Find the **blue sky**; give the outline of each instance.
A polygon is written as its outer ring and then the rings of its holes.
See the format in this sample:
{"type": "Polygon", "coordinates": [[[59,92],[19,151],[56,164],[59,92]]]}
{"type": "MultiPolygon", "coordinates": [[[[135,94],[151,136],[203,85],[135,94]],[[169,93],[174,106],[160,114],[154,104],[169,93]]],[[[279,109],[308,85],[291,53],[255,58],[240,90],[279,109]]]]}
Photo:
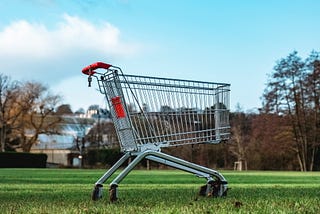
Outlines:
{"type": "Polygon", "coordinates": [[[80,73],[83,67],[97,61],[102,61],[121,67],[126,74],[134,74],[231,83],[231,110],[238,104],[245,110],[254,110],[261,107],[261,97],[267,81],[267,74],[271,72],[277,60],[285,57],[295,49],[303,59],[313,50],[320,51],[320,28],[318,27],[320,19],[320,1],[314,0],[209,0],[198,1],[194,0],[0,0],[0,72],[5,74],[16,80],[31,80],[40,81],[49,86],[52,92],[60,94],[64,97],[63,103],[71,104],[73,110],[87,107],[92,104],[105,105],[103,97],[93,88],[87,88],[87,79],[80,73]]]}

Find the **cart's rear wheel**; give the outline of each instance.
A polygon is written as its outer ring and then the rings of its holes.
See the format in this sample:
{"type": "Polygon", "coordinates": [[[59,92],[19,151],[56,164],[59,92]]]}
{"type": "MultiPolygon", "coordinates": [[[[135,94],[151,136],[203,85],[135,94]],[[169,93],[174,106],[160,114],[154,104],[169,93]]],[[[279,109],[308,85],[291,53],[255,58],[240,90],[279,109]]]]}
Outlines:
{"type": "Polygon", "coordinates": [[[208,184],[201,186],[199,190],[199,195],[202,196],[207,196],[208,194],[208,184]]]}
{"type": "Polygon", "coordinates": [[[218,180],[210,181],[207,184],[200,187],[199,194],[200,196],[217,197],[222,197],[227,196],[227,192],[228,188],[223,188],[226,183],[226,181],[221,181],[217,179],[218,180]]]}
{"type": "Polygon", "coordinates": [[[95,186],[92,192],[91,197],[92,200],[96,201],[102,198],[102,190],[103,186],[102,184],[99,184],[95,185],[95,186]]]}

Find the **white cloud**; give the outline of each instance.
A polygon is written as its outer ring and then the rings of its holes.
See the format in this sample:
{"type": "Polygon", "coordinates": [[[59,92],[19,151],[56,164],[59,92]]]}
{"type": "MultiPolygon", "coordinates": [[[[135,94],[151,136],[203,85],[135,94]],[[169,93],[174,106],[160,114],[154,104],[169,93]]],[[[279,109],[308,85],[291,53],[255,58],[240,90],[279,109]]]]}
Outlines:
{"type": "Polygon", "coordinates": [[[57,40],[63,44],[65,44],[66,48],[73,49],[92,50],[107,54],[114,54],[125,55],[134,54],[138,49],[138,45],[130,44],[120,41],[120,30],[111,24],[107,22],[103,23],[99,26],[94,25],[91,23],[77,17],[73,17],[68,15],[64,15],[64,22],[59,24],[59,29],[55,32],[57,40]]]}
{"type": "Polygon", "coordinates": [[[69,71],[74,69],[77,72],[86,63],[91,59],[100,60],[106,58],[125,57],[132,56],[140,51],[140,45],[126,42],[121,39],[121,34],[118,28],[107,22],[99,24],[95,24],[78,17],[72,16],[65,14],[61,22],[52,28],[40,23],[31,23],[25,20],[16,21],[7,26],[0,31],[0,60],[1,68],[0,72],[5,73],[15,79],[33,79],[43,81],[47,83],[58,81],[79,73],[69,71]]]}
{"type": "Polygon", "coordinates": [[[0,55],[6,57],[14,57],[17,59],[22,57],[35,58],[33,57],[41,58],[51,52],[50,48],[53,48],[51,41],[50,34],[45,27],[46,26],[35,24],[33,25],[23,20],[21,20],[11,24],[11,25],[6,27],[0,34],[0,55]]]}
{"type": "Polygon", "coordinates": [[[24,20],[17,21],[8,26],[2,31],[0,33],[0,55],[8,56],[14,56],[34,58],[43,58],[62,55],[69,52],[74,52],[77,50],[85,50],[98,51],[99,53],[110,54],[115,54],[126,55],[136,53],[138,46],[120,41],[120,30],[108,22],[103,23],[100,25],[96,25],[80,18],[71,16],[65,14],[63,17],[63,22],[59,23],[57,29],[50,30],[45,25],[36,23],[31,23],[24,20]]]}

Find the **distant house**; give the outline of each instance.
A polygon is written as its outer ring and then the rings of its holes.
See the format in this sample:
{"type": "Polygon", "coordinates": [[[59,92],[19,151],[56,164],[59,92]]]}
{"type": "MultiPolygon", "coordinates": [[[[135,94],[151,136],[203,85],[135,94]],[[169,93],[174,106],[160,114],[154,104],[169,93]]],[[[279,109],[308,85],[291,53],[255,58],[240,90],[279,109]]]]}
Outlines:
{"type": "Polygon", "coordinates": [[[77,165],[79,161],[78,158],[82,144],[84,138],[97,121],[93,118],[88,118],[73,116],[63,116],[60,124],[59,133],[57,134],[41,134],[38,138],[38,143],[34,145],[31,149],[31,153],[46,153],[48,156],[47,162],[50,163],[60,165],[77,165]]]}

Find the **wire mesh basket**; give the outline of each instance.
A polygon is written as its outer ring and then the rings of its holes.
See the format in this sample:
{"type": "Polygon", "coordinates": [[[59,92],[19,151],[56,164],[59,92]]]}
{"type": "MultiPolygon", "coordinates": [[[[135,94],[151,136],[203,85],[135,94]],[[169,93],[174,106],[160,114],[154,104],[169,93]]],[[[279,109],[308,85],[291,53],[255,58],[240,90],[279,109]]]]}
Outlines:
{"type": "Polygon", "coordinates": [[[100,74],[98,80],[100,92],[106,96],[115,126],[119,136],[121,147],[123,151],[137,151],[141,145],[152,144],[162,147],[177,146],[189,144],[210,143],[218,143],[228,139],[230,134],[229,117],[229,100],[230,84],[186,80],[130,75],[124,75],[118,67],[108,68],[107,72],[100,74]]]}

